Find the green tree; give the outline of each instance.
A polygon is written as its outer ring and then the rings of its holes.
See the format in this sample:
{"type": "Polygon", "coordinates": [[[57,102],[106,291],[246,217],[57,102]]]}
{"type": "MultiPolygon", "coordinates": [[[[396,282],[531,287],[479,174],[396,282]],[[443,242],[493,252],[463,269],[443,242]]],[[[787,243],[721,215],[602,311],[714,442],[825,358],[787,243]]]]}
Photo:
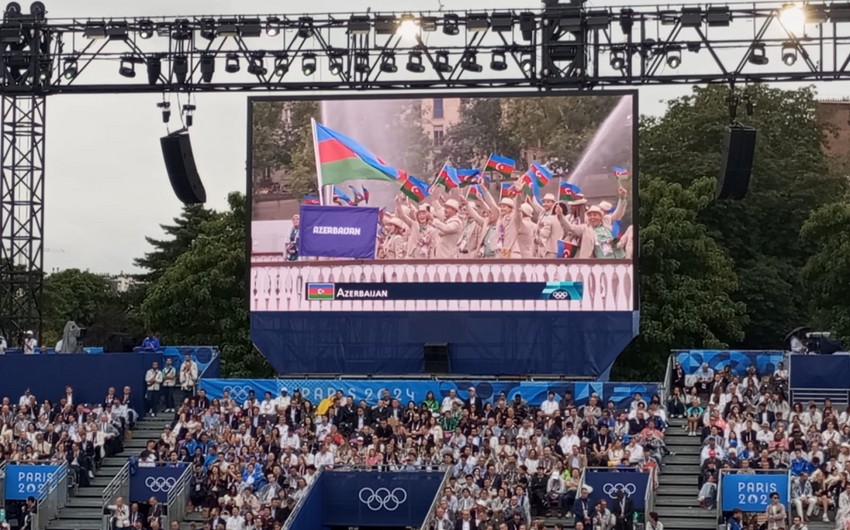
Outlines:
{"type": "Polygon", "coordinates": [[[159,225],[167,237],[163,239],[158,239],[148,236],[144,239],[154,248],[146,253],[142,257],[134,259],[134,265],[147,271],[137,276],[140,281],[147,282],[155,282],[163,275],[166,269],[174,263],[176,259],[190,248],[193,242],[199,236],[199,228],[203,222],[212,218],[213,212],[202,205],[185,205],[180,216],[173,219],[173,225],[159,225]]]}
{"type": "Polygon", "coordinates": [[[731,261],[725,252],[709,235],[698,216],[710,205],[713,192],[713,180],[708,178],[699,179],[687,187],[658,178],[643,175],[640,180],[640,215],[641,327],[639,336],[615,364],[614,374],[616,378],[632,380],[657,380],[663,370],[671,348],[723,348],[730,342],[741,340],[746,319],[744,304],[731,299],[739,285],[731,261]]]}
{"type": "Polygon", "coordinates": [[[229,211],[215,212],[198,227],[198,235],[191,247],[181,254],[149,290],[142,306],[142,311],[152,327],[159,330],[165,343],[178,344],[205,344],[218,345],[221,351],[223,371],[229,377],[271,375],[271,370],[263,357],[254,348],[250,341],[247,302],[247,274],[245,221],[246,217],[245,196],[233,192],[228,198],[229,211]]]}
{"type": "Polygon", "coordinates": [[[481,167],[491,152],[518,159],[519,149],[509,134],[503,128],[503,114],[502,101],[497,98],[472,98],[461,101],[460,120],[445,135],[443,145],[435,149],[438,165],[449,158],[456,167],[481,167]]]}
{"type": "Polygon", "coordinates": [[[801,232],[801,239],[805,246],[814,250],[803,270],[804,287],[811,303],[811,324],[819,329],[836,332],[846,340],[850,340],[850,233],[847,228],[850,224],[850,203],[845,201],[824,206],[815,211],[804,225],[801,232]]]}
{"type": "MultiPolygon", "coordinates": [[[[815,114],[817,104],[813,90],[807,88],[791,91],[775,89],[764,86],[750,86],[746,93],[755,107],[755,114],[741,119],[759,131],[749,194],[745,200],[711,203],[701,211],[699,219],[732,259],[740,282],[740,288],[734,295],[734,300],[746,303],[748,319],[743,340],[732,342],[735,347],[762,348],[779,346],[785,332],[807,320],[807,309],[801,286],[800,271],[812,249],[802,246],[798,235],[803,224],[813,209],[844,196],[848,179],[831,171],[823,149],[824,131],[815,114]]],[[[664,117],[647,119],[641,130],[641,167],[667,182],[685,185],[702,177],[715,175],[720,167],[725,129],[729,119],[726,86],[695,87],[693,94],[672,101],[664,117]]]]}

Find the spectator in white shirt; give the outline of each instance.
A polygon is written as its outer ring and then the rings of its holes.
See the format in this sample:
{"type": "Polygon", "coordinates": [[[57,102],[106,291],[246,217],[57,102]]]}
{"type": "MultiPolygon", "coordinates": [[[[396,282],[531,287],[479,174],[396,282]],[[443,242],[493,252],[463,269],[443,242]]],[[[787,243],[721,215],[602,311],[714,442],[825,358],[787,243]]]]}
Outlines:
{"type": "Polygon", "coordinates": [[[0,355],[6,354],[5,353],[8,346],[7,342],[5,338],[1,333],[0,336],[0,355]]]}
{"type": "Polygon", "coordinates": [[[158,409],[160,391],[160,387],[162,383],[162,373],[157,362],[153,362],[151,367],[147,372],[145,376],[146,390],[145,396],[146,408],[148,410],[152,417],[155,417],[158,409]]]}
{"type": "Polygon", "coordinates": [[[451,412],[454,403],[458,403],[458,405],[463,405],[463,402],[458,398],[455,390],[451,389],[449,392],[449,395],[443,398],[441,406],[441,412],[444,413],[448,411],[451,412]]]}
{"type": "Polygon", "coordinates": [[[181,365],[179,379],[180,387],[184,395],[184,399],[192,395],[199,376],[197,366],[192,359],[191,354],[186,354],[183,362],[181,365]]]}
{"type": "Polygon", "coordinates": [[[38,341],[34,338],[34,334],[31,330],[27,330],[23,342],[23,354],[35,354],[38,347],[38,341]]]}
{"type": "Polygon", "coordinates": [[[560,411],[558,402],[555,399],[555,392],[549,391],[547,395],[547,400],[542,403],[540,407],[541,411],[547,416],[551,417],[558,416],[560,411]]]}
{"type": "Polygon", "coordinates": [[[580,446],[580,440],[578,436],[574,434],[572,426],[567,426],[563,434],[558,443],[561,448],[564,455],[570,455],[574,446],[580,446]]]}

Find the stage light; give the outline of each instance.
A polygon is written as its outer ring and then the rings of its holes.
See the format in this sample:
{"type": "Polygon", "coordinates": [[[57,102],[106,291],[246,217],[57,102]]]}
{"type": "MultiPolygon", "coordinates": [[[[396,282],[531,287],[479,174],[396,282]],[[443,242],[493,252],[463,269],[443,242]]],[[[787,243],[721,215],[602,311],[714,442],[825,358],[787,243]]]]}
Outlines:
{"type": "Polygon", "coordinates": [[[415,42],[420,32],[420,28],[415,19],[410,15],[403,15],[397,32],[401,39],[411,42],[411,41],[415,42]]]}
{"type": "Polygon", "coordinates": [[[802,36],[805,32],[806,14],[801,5],[797,3],[784,4],[779,14],[779,19],[782,25],[787,31],[796,36],[802,36]]]}
{"type": "Polygon", "coordinates": [[[490,24],[486,13],[469,13],[467,16],[466,26],[468,31],[473,32],[484,32],[489,28],[490,24]]]}
{"type": "Polygon", "coordinates": [[[149,85],[155,85],[158,81],[161,74],[161,59],[157,56],[151,56],[147,58],[147,76],[149,85]]]}
{"type": "Polygon", "coordinates": [[[817,5],[807,4],[804,9],[805,11],[805,20],[807,24],[821,24],[828,21],[826,5],[817,5]]]}
{"type": "Polygon", "coordinates": [[[420,19],[420,26],[423,31],[428,32],[432,32],[437,30],[438,25],[438,21],[437,17],[433,16],[422,16],[420,19]]]}
{"type": "Polygon", "coordinates": [[[598,9],[596,10],[587,10],[585,17],[585,23],[587,28],[593,30],[606,30],[610,26],[611,20],[611,13],[606,9],[598,9]]]}
{"type": "Polygon", "coordinates": [[[106,28],[104,22],[99,22],[89,21],[91,22],[86,22],[83,34],[85,38],[96,39],[102,39],[106,38],[106,28]]]}
{"type": "Polygon", "coordinates": [[[706,21],[709,27],[728,27],[732,19],[732,15],[729,6],[709,6],[706,13],[706,21]]]}
{"type": "Polygon", "coordinates": [[[681,49],[680,47],[674,45],[667,48],[666,62],[669,67],[673,69],[678,68],[681,63],[682,58],[681,49]]]}
{"type": "Polygon", "coordinates": [[[69,58],[64,61],[63,66],[63,76],[65,79],[70,81],[76,77],[78,73],[78,67],[77,60],[73,58],[69,58]]]}
{"type": "Polygon", "coordinates": [[[491,56],[490,68],[495,71],[503,71],[507,69],[506,55],[505,51],[501,50],[493,50],[491,56]]]}
{"type": "Polygon", "coordinates": [[[213,40],[216,36],[216,24],[214,18],[202,18],[200,21],[200,36],[208,40],[213,40]]]}
{"type": "Polygon", "coordinates": [[[360,50],[355,53],[355,61],[354,68],[355,72],[362,74],[367,74],[370,70],[370,59],[369,52],[360,50]]]}
{"type": "Polygon", "coordinates": [[[413,73],[421,73],[425,71],[425,67],[422,60],[422,51],[413,51],[410,52],[408,61],[406,67],[407,70],[413,73]]]}
{"type": "Polygon", "coordinates": [[[614,69],[618,71],[624,69],[626,65],[626,61],[625,52],[621,50],[612,50],[610,60],[610,66],[614,69]]]}
{"type": "Polygon", "coordinates": [[[535,14],[531,12],[524,12],[520,14],[520,29],[523,40],[528,41],[532,40],[533,33],[536,28],[536,23],[535,14]]]}
{"type": "Polygon", "coordinates": [[[443,33],[447,35],[457,35],[459,32],[459,16],[453,13],[449,13],[443,16],[443,33]]]}
{"type": "Polygon", "coordinates": [[[287,53],[278,53],[275,57],[274,75],[278,77],[282,77],[288,73],[289,69],[289,59],[287,53]]]}
{"type": "Polygon", "coordinates": [[[506,12],[495,12],[492,14],[490,19],[491,23],[491,27],[494,32],[508,32],[512,30],[513,26],[513,13],[508,11],[506,12]]]}
{"type": "Polygon", "coordinates": [[[37,19],[43,19],[46,13],[46,8],[43,2],[39,1],[36,1],[31,4],[30,9],[30,14],[34,16],[37,19]]]}
{"type": "Polygon", "coordinates": [[[228,73],[236,73],[240,71],[240,62],[239,57],[237,53],[231,52],[226,55],[225,66],[225,71],[228,73]]]}
{"type": "Polygon", "coordinates": [[[348,25],[348,32],[353,35],[363,35],[368,34],[371,28],[371,23],[369,15],[352,15],[349,20],[348,25]]]}
{"type": "Polygon", "coordinates": [[[477,61],[477,53],[472,50],[467,50],[464,54],[461,60],[461,69],[473,72],[478,73],[482,72],[483,68],[477,61]]]}
{"type": "Polygon", "coordinates": [[[699,28],[702,24],[702,12],[700,7],[683,7],[679,20],[681,27],[699,28]]]}
{"type": "Polygon", "coordinates": [[[395,34],[398,26],[398,21],[394,15],[377,15],[375,19],[375,30],[377,35],[391,35],[395,34]]]}
{"type": "Polygon", "coordinates": [[[123,21],[110,21],[106,29],[106,33],[107,37],[111,40],[127,40],[129,33],[127,22],[123,21]]]}
{"type": "Polygon", "coordinates": [[[196,106],[192,104],[185,104],[182,108],[182,113],[183,111],[185,125],[187,128],[193,126],[193,116],[195,109],[196,111],[196,106]]]}
{"type": "Polygon", "coordinates": [[[157,107],[161,109],[162,113],[162,121],[167,124],[170,120],[171,114],[170,106],[170,102],[166,101],[161,101],[163,102],[157,103],[157,107]]]}
{"type": "Polygon", "coordinates": [[[281,20],[277,17],[271,16],[267,18],[266,25],[266,34],[271,37],[277,36],[280,32],[280,28],[281,20]]]}
{"type": "Polygon", "coordinates": [[[210,83],[212,79],[215,69],[215,56],[211,54],[205,54],[201,56],[200,62],[200,66],[201,78],[203,82],[210,83]]]}
{"type": "Polygon", "coordinates": [[[0,42],[7,44],[20,44],[23,40],[23,28],[21,23],[4,23],[0,28],[0,42]]]}
{"type": "Polygon", "coordinates": [[[520,63],[521,70],[526,74],[532,74],[534,67],[534,57],[532,52],[523,52],[522,57],[520,63]]]}
{"type": "Polygon", "coordinates": [[[311,37],[313,34],[313,17],[304,16],[299,18],[299,28],[297,34],[299,38],[305,39],[311,37]]]}
{"type": "Polygon", "coordinates": [[[332,75],[337,75],[341,74],[344,68],[343,59],[343,55],[342,51],[334,49],[328,50],[329,62],[329,70],[332,75]]]}
{"type": "Polygon", "coordinates": [[[268,71],[265,66],[262,53],[256,53],[251,55],[247,68],[247,72],[252,75],[258,76],[262,76],[266,75],[268,71]]]}
{"type": "Polygon", "coordinates": [[[792,41],[787,41],[782,44],[782,60],[787,66],[791,66],[795,64],[798,56],[796,44],[792,41]]]}
{"type": "Polygon", "coordinates": [[[52,71],[52,63],[50,59],[43,59],[38,62],[39,73],[38,77],[39,81],[43,83],[47,82],[51,75],[52,71]]]}
{"type": "Polygon", "coordinates": [[[173,62],[173,71],[178,84],[185,84],[187,80],[187,75],[189,70],[188,59],[185,55],[179,55],[174,57],[173,62]]]}
{"type": "Polygon", "coordinates": [[[238,22],[236,18],[219,18],[218,22],[218,26],[216,32],[217,35],[223,37],[235,37],[239,35],[239,31],[238,22]]]}
{"type": "Polygon", "coordinates": [[[630,8],[622,8],[620,11],[619,24],[624,35],[628,35],[631,34],[634,24],[634,10],[630,8]]]}
{"type": "Polygon", "coordinates": [[[829,18],[832,22],[836,23],[843,22],[850,22],[850,3],[834,3],[830,5],[829,12],[829,18]]]}
{"type": "Polygon", "coordinates": [[[154,31],[154,27],[153,23],[149,20],[139,20],[139,28],[138,32],[140,37],[143,39],[149,39],[153,37],[154,31]]]}
{"type": "Polygon", "coordinates": [[[192,31],[190,27],[188,19],[179,19],[175,21],[175,28],[171,35],[172,39],[178,41],[182,41],[191,39],[192,35],[192,31]]]}
{"type": "Polygon", "coordinates": [[[380,71],[387,73],[396,73],[398,70],[396,63],[395,53],[390,51],[384,51],[381,56],[380,71]]]}
{"type": "Polygon", "coordinates": [[[317,62],[315,54],[310,52],[303,54],[302,61],[302,72],[305,76],[309,76],[314,74],[316,70],[317,66],[317,62]]]}
{"type": "Polygon", "coordinates": [[[749,62],[756,65],[764,65],[768,64],[769,60],[766,54],[766,50],[764,44],[754,44],[751,49],[748,59],[749,62]]]}
{"type": "Polygon", "coordinates": [[[263,25],[258,17],[241,17],[238,26],[239,35],[246,38],[259,37],[262,35],[263,29],[263,25]]]}
{"type": "Polygon", "coordinates": [[[124,77],[129,78],[135,78],[136,74],[135,69],[136,59],[131,56],[123,56],[120,61],[119,74],[124,77]]]}
{"type": "Polygon", "coordinates": [[[449,52],[444,50],[440,50],[435,53],[435,57],[434,68],[437,72],[445,73],[449,73],[453,71],[453,67],[449,62],[449,52]]]}

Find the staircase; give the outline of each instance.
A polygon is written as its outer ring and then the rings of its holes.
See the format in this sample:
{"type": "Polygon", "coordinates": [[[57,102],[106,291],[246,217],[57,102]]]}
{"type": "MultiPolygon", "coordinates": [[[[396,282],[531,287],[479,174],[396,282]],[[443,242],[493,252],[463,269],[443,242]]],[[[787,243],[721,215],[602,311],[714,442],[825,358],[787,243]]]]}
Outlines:
{"type": "Polygon", "coordinates": [[[697,499],[698,495],[699,458],[701,447],[699,437],[688,437],[685,428],[686,420],[671,418],[665,434],[665,443],[670,451],[677,454],[664,458],[664,466],[659,477],[659,486],[656,492],[655,509],[665,529],[677,530],[717,529],[716,509],[707,510],[699,508],[697,499]]]}
{"type": "Polygon", "coordinates": [[[58,517],[47,524],[47,530],[98,530],[102,528],[103,524],[102,494],[104,489],[127,462],[127,458],[131,456],[138,456],[144,448],[147,440],[158,438],[166,425],[172,420],[160,417],[143,420],[137,423],[132,440],[125,440],[123,452],[103,460],[101,467],[94,472],[95,478],[90,480],[90,487],[78,487],[74,496],[70,496],[64,508],[59,510],[58,517]]]}

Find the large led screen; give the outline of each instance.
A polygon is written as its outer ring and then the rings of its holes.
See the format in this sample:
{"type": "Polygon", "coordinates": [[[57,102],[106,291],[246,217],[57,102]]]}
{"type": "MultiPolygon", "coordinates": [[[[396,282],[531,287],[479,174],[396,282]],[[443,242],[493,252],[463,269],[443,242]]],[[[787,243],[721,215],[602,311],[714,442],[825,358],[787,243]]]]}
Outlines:
{"type": "Polygon", "coordinates": [[[634,260],[637,249],[635,221],[636,97],[632,93],[609,95],[467,97],[461,94],[400,99],[251,99],[251,310],[255,312],[544,311],[632,311],[637,309],[634,260]]]}

